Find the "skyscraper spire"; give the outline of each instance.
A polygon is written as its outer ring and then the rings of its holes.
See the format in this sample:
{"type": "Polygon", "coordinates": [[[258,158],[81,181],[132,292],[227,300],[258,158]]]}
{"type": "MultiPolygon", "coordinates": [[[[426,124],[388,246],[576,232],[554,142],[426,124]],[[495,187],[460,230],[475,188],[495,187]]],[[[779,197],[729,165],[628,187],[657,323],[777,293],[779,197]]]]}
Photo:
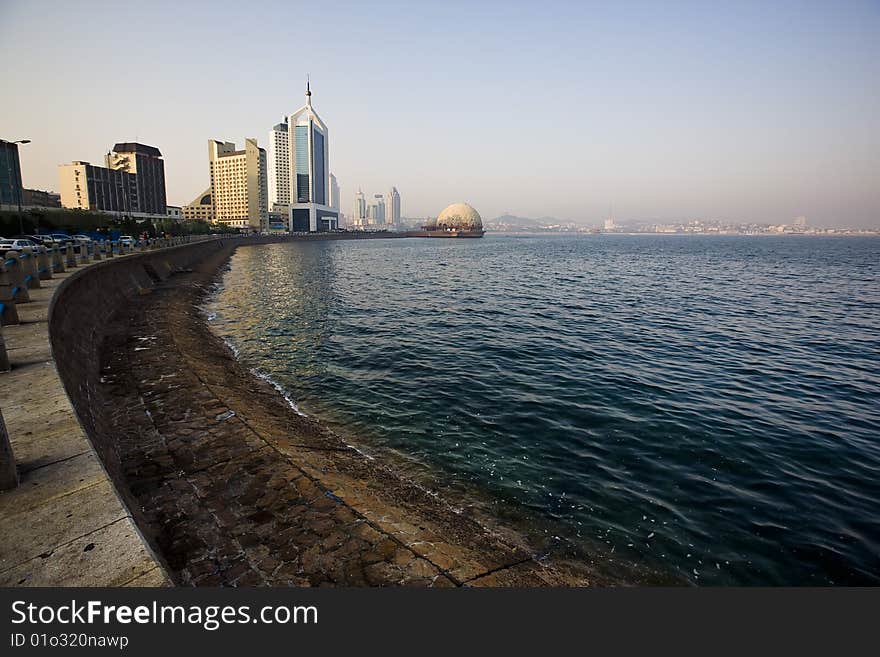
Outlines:
{"type": "Polygon", "coordinates": [[[306,95],[307,105],[311,106],[311,100],[310,81],[310,77],[308,73],[307,76],[307,88],[306,95]]]}

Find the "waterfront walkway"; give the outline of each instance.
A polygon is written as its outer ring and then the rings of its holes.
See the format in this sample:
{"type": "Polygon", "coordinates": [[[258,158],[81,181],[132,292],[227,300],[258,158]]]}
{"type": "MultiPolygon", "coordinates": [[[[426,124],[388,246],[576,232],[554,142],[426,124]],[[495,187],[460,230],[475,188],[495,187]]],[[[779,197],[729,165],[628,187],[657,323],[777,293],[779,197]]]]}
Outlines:
{"type": "Polygon", "coordinates": [[[20,486],[0,494],[0,586],[161,586],[169,583],[161,566],[146,544],[82,430],[54,365],[48,334],[49,304],[58,286],[82,266],[41,281],[41,287],[29,290],[30,303],[16,304],[21,323],[2,327],[12,371],[0,373],[0,405],[20,475],[20,486]]]}

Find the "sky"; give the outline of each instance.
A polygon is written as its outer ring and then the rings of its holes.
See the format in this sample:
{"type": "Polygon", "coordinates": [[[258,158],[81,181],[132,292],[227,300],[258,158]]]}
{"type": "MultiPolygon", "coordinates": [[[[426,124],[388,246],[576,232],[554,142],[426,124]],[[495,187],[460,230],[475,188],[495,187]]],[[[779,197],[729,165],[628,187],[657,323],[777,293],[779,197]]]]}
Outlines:
{"type": "Polygon", "coordinates": [[[165,159],[168,204],[186,205],[208,186],[207,140],[242,141],[250,136],[266,147],[270,128],[303,104],[306,74],[311,76],[314,107],[329,127],[330,165],[342,189],[342,210],[349,214],[358,188],[370,195],[398,187],[404,217],[430,217],[452,202],[468,201],[487,219],[505,213],[597,224],[612,208],[617,219],[708,218],[783,224],[802,214],[814,225],[880,227],[880,2],[553,2],[221,2],[61,2],[0,0],[0,61],[4,62],[0,109],[0,138],[33,140],[20,151],[26,187],[58,190],[57,165],[79,159],[99,164],[115,142],[136,141],[159,147],[165,159]]]}

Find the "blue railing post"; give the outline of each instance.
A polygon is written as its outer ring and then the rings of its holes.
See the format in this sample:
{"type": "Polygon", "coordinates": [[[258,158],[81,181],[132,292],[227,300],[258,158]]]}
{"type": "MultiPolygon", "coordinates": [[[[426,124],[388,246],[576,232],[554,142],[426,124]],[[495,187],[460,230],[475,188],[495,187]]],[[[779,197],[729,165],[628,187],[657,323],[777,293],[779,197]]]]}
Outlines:
{"type": "Polygon", "coordinates": [[[22,266],[22,271],[24,278],[24,282],[28,289],[35,289],[41,287],[36,258],[32,247],[25,247],[22,252],[20,258],[20,262],[22,266]]]}
{"type": "MultiPolygon", "coordinates": [[[[9,371],[11,367],[6,348],[5,343],[2,332],[2,323],[0,323],[0,371],[4,372],[9,371]]],[[[2,313],[2,309],[0,309],[0,313],[2,313]]],[[[1,303],[0,306],[4,306],[1,303]]]]}
{"type": "Polygon", "coordinates": [[[38,246],[37,249],[37,257],[36,255],[38,276],[42,280],[47,280],[53,278],[52,270],[52,266],[49,253],[45,246],[38,246]]]}
{"type": "Polygon", "coordinates": [[[54,244],[52,250],[52,264],[53,272],[57,273],[61,273],[65,272],[65,268],[64,263],[59,245],[54,244]]]}
{"type": "Polygon", "coordinates": [[[68,243],[65,250],[65,256],[66,254],[65,263],[66,267],[71,268],[77,267],[77,263],[73,245],[68,243]]]}
{"type": "Polygon", "coordinates": [[[0,257],[0,325],[17,324],[20,322],[15,301],[15,295],[14,291],[15,285],[14,279],[8,261],[5,257],[0,257]]]}
{"type": "Polygon", "coordinates": [[[0,490],[10,490],[18,486],[19,480],[11,445],[9,441],[8,433],[2,415],[2,411],[0,411],[0,490]]]}
{"type": "Polygon", "coordinates": [[[18,303],[28,302],[30,300],[20,257],[17,251],[8,251],[5,255],[5,263],[12,286],[12,290],[11,295],[13,300],[18,303]]]}

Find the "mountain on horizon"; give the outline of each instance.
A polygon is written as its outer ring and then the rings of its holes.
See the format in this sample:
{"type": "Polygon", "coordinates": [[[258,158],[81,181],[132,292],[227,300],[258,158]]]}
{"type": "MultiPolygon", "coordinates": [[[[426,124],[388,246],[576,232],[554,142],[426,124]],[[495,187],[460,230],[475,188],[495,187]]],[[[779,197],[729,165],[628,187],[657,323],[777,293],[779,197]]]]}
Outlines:
{"type": "Polygon", "coordinates": [[[551,226],[557,226],[561,224],[570,224],[571,222],[561,220],[557,218],[548,216],[537,218],[522,217],[510,214],[505,214],[485,222],[486,228],[491,229],[515,230],[542,229],[551,226]]]}

